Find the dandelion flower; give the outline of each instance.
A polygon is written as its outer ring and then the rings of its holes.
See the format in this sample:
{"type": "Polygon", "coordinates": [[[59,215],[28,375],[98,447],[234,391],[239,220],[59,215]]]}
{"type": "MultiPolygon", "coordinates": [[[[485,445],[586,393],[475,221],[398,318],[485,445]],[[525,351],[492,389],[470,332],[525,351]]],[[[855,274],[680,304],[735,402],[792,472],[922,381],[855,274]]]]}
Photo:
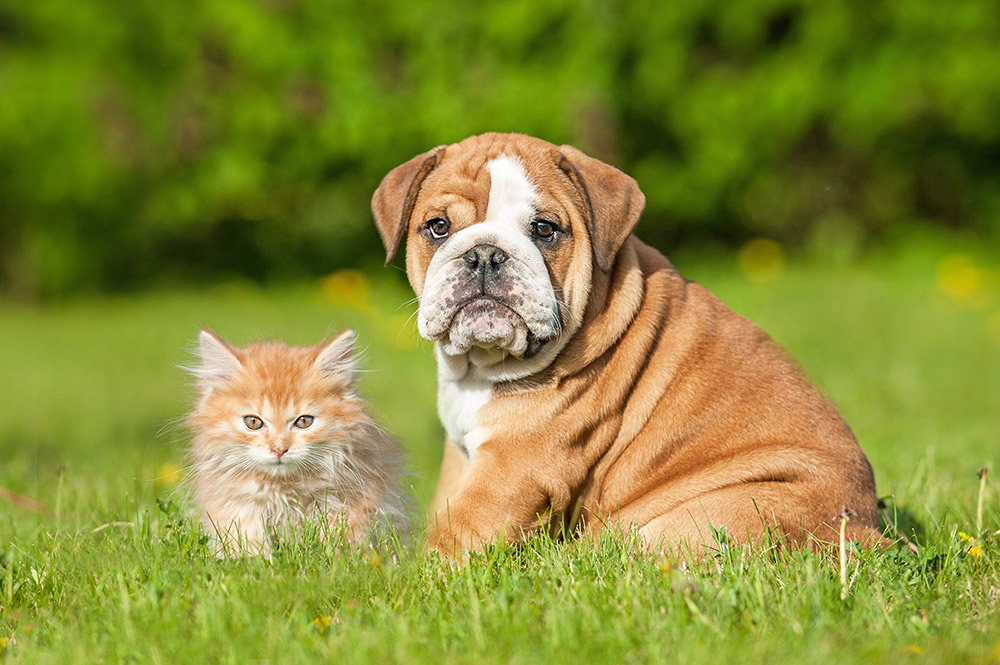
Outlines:
{"type": "Polygon", "coordinates": [[[737,262],[741,273],[749,280],[755,283],[765,283],[777,279],[784,272],[786,261],[785,251],[780,244],[773,240],[765,238],[756,238],[748,242],[738,251],[737,262]]]}
{"type": "Polygon", "coordinates": [[[358,270],[343,269],[335,272],[323,279],[320,284],[320,290],[323,297],[332,304],[345,306],[360,310],[366,310],[370,307],[368,299],[371,290],[371,286],[368,277],[358,270]]]}
{"type": "Polygon", "coordinates": [[[940,291],[953,300],[967,305],[976,306],[980,304],[983,288],[986,282],[986,272],[978,266],[972,258],[964,254],[953,254],[943,259],[938,266],[936,277],[937,286],[940,291]]]}
{"type": "Polygon", "coordinates": [[[321,615],[313,618],[312,623],[313,625],[320,634],[325,634],[331,624],[332,618],[331,616],[321,615]]]}
{"type": "Polygon", "coordinates": [[[180,481],[182,476],[181,469],[176,463],[166,463],[157,468],[155,472],[154,485],[159,489],[166,490],[171,489],[177,485],[180,481]]]}

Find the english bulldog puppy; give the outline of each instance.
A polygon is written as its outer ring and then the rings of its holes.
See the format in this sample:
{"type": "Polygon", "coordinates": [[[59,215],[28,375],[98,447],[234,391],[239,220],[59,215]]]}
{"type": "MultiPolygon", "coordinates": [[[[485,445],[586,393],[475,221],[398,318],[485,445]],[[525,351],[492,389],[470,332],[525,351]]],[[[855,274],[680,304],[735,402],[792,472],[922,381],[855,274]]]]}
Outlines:
{"type": "Polygon", "coordinates": [[[521,135],[490,133],[432,149],[391,170],[373,195],[372,210],[390,263],[406,231],[406,272],[419,301],[418,332],[433,343],[438,367],[438,412],[447,434],[427,544],[450,556],[500,539],[514,543],[539,528],[591,535],[608,528],[636,530],[651,548],[683,546],[696,553],[714,545],[719,529],[736,542],[751,545],[779,533],[789,544],[838,539],[837,515],[849,510],[848,538],[874,542],[879,539],[873,471],[845,421],[782,349],[762,330],[727,308],[707,289],[680,276],[662,254],[631,235],[646,201],[632,177],[573,148],[521,135]]]}

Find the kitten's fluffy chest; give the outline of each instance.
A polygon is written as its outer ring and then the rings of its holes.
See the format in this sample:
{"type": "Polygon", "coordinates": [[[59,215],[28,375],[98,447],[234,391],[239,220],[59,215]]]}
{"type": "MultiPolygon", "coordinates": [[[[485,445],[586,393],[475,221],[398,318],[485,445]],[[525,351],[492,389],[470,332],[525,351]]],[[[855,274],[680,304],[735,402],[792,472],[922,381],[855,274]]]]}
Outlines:
{"type": "Polygon", "coordinates": [[[223,523],[238,522],[241,529],[254,529],[257,525],[273,527],[283,523],[293,523],[303,516],[312,512],[340,513],[346,502],[334,491],[337,484],[330,479],[303,477],[287,478],[271,478],[249,475],[235,479],[228,479],[212,489],[205,488],[204,503],[213,517],[223,523]]]}
{"type": "Polygon", "coordinates": [[[333,491],[333,483],[314,478],[278,479],[249,476],[230,478],[218,483],[201,483],[199,499],[204,508],[203,519],[206,529],[219,538],[220,553],[242,550],[270,555],[270,534],[296,524],[305,519],[311,519],[321,524],[321,528],[332,526],[345,509],[345,501],[333,491]]]}
{"type": "Polygon", "coordinates": [[[327,528],[345,522],[352,538],[364,538],[393,523],[403,532],[408,528],[399,480],[400,468],[398,445],[382,433],[365,412],[355,386],[356,370],[352,354],[353,333],[344,332],[332,341],[312,347],[294,347],[275,342],[260,343],[241,348],[231,346],[205,330],[199,336],[201,364],[194,369],[200,394],[188,421],[193,433],[190,452],[195,495],[202,513],[202,522],[222,554],[245,552],[268,554],[270,537],[303,520],[315,521],[325,535],[327,528]]]}

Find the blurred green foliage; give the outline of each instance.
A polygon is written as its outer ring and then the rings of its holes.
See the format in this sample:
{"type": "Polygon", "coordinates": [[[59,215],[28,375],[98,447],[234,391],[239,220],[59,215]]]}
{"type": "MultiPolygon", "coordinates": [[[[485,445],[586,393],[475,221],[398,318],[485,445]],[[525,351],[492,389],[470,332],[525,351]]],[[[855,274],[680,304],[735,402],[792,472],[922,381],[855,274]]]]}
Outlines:
{"type": "Polygon", "coordinates": [[[862,0],[635,1],[525,0],[433,3],[330,0],[128,0],[0,0],[0,291],[24,298],[168,282],[234,278],[271,279],[313,275],[382,258],[368,209],[370,195],[383,173],[422,150],[487,130],[519,131],[575,145],[633,174],[649,197],[641,234],[667,250],[680,240],[768,235],[789,243],[878,240],[905,224],[928,220],[993,237],[1000,233],[1000,8],[995,0],[862,0]]]}

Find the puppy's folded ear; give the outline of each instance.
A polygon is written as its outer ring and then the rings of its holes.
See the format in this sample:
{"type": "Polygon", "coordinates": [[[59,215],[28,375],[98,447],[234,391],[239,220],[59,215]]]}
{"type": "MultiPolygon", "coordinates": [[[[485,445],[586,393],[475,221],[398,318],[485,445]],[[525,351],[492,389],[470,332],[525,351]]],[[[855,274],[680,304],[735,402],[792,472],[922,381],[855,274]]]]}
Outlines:
{"type": "Polygon", "coordinates": [[[637,223],[645,207],[645,197],[633,178],[615,168],[589,156],[572,146],[564,145],[558,148],[557,164],[570,178],[581,192],[588,209],[592,249],[597,264],[605,274],[610,271],[617,253],[637,223]]]}
{"type": "Polygon", "coordinates": [[[392,262],[412,211],[423,180],[433,170],[446,147],[442,145],[415,157],[392,170],[384,177],[372,198],[372,212],[387,254],[386,265],[392,262]]]}

